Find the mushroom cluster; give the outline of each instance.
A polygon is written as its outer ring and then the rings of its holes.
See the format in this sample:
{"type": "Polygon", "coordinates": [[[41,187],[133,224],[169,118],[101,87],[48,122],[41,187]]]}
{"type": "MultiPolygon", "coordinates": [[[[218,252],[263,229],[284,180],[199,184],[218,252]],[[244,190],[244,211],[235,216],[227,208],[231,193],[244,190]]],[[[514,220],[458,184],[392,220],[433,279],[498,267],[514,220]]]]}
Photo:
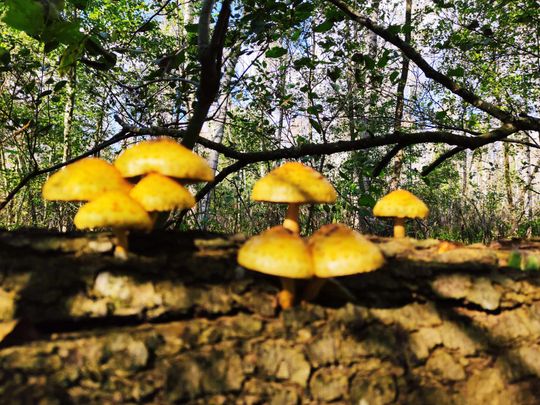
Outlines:
{"type": "Polygon", "coordinates": [[[306,241],[298,235],[281,225],[273,227],[250,239],[241,247],[238,253],[238,263],[249,269],[280,277],[282,281],[283,289],[278,295],[279,304],[283,308],[288,308],[294,305],[295,296],[294,279],[311,279],[303,293],[303,299],[308,300],[314,299],[327,278],[351,275],[373,271],[381,267],[384,262],[383,256],[378,247],[359,233],[342,224],[329,224],[323,226],[306,241]]]}
{"type": "Polygon", "coordinates": [[[303,294],[305,299],[314,299],[326,278],[353,274],[375,270],[382,265],[384,259],[378,248],[357,232],[341,224],[332,224],[324,226],[312,235],[307,242],[300,236],[299,213],[299,206],[303,204],[324,203],[334,203],[337,196],[335,189],[327,179],[314,169],[297,162],[288,162],[270,172],[254,184],[251,198],[256,201],[289,204],[286,217],[282,225],[274,227],[248,240],[240,249],[238,255],[239,264],[249,269],[281,277],[282,290],[278,295],[279,304],[283,308],[291,307],[295,300],[295,279],[311,279],[303,294]]]}
{"type": "Polygon", "coordinates": [[[44,198],[48,200],[73,201],[90,201],[80,208],[74,219],[75,226],[79,229],[88,229],[106,227],[112,228],[117,240],[114,256],[126,260],[128,248],[128,230],[135,229],[148,231],[152,229],[157,212],[191,208],[195,205],[195,199],[183,184],[201,181],[213,181],[213,173],[206,161],[174,140],[167,138],[160,139],[141,142],[123,152],[112,165],[98,158],[86,158],[67,166],[50,177],[44,185],[42,192],[44,198]],[[136,179],[141,175],[145,176],[134,186],[125,178],[136,179]]]}

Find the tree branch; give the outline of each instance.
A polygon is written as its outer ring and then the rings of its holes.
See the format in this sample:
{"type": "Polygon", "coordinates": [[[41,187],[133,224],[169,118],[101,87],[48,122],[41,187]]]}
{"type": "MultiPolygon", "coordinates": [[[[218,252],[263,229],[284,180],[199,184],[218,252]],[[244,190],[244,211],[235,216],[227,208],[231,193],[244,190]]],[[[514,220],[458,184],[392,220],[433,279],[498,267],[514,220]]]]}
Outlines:
{"type": "Polygon", "coordinates": [[[42,169],[36,169],[24,176],[14,189],[12,189],[5,199],[0,201],[0,211],[14,198],[17,193],[33,179],[39,176],[59,169],[86,157],[90,156],[122,140],[135,136],[137,134],[128,134],[124,129],[108,140],[96,146],[90,150],[78,156],[61,163],[42,169]]]}
{"type": "Polygon", "coordinates": [[[372,177],[378,177],[382,171],[391,161],[401,150],[408,146],[408,144],[405,144],[401,143],[396,145],[389,151],[387,153],[381,160],[373,170],[372,173],[372,177]]]}
{"type": "Polygon", "coordinates": [[[512,123],[522,130],[530,129],[535,130],[540,130],[540,119],[535,117],[525,116],[516,117],[511,114],[500,107],[484,100],[470,90],[453,81],[449,76],[443,74],[435,69],[422,57],[420,53],[409,44],[396,35],[392,33],[387,29],[375,23],[368,18],[362,15],[341,0],[326,0],[337,7],[353,20],[395,46],[421,69],[427,77],[437,82],[467,102],[490,115],[500,120],[504,123],[512,123]]]}
{"type": "Polygon", "coordinates": [[[445,152],[441,155],[433,162],[429,165],[423,168],[421,175],[425,176],[432,172],[438,166],[448,159],[454,156],[467,148],[473,150],[488,143],[491,143],[497,141],[504,141],[506,137],[517,131],[513,125],[504,125],[500,127],[481,135],[478,139],[489,140],[487,139],[491,140],[487,142],[474,147],[469,147],[459,146],[450,150],[445,152]]]}
{"type": "Polygon", "coordinates": [[[225,38],[228,27],[231,10],[230,7],[231,0],[223,0],[221,7],[211,40],[209,38],[210,13],[213,5],[213,1],[206,0],[203,5],[199,21],[199,60],[201,65],[200,84],[197,93],[197,102],[192,116],[188,124],[184,138],[182,142],[184,146],[192,149],[195,144],[206,119],[209,110],[218,93],[221,78],[222,56],[225,38]]]}

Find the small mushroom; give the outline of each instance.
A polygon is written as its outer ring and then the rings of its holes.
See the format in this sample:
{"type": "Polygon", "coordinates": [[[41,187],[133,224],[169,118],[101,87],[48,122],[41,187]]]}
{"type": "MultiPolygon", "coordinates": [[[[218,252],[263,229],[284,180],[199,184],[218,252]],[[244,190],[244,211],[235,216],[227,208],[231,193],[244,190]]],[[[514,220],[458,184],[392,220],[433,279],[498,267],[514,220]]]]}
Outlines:
{"type": "Polygon", "coordinates": [[[295,290],[294,279],[304,279],[313,277],[313,270],[311,256],[305,241],[296,233],[280,225],[271,228],[251,238],[238,250],[238,263],[246,268],[260,272],[280,277],[283,289],[278,296],[278,300],[282,308],[289,308],[294,304],[295,290]]]}
{"type": "Polygon", "coordinates": [[[80,229],[107,227],[111,227],[117,239],[117,243],[114,254],[116,258],[127,259],[128,243],[128,230],[132,229],[149,230],[152,226],[152,221],[147,213],[141,205],[127,194],[120,192],[108,192],[82,206],[77,213],[74,219],[75,226],[80,229]]]}
{"type": "Polygon", "coordinates": [[[298,222],[299,210],[299,206],[303,204],[322,203],[334,203],[337,197],[337,194],[332,184],[317,171],[298,162],[288,162],[273,170],[255,183],[251,196],[252,200],[277,203],[288,203],[288,211],[283,226],[298,234],[300,230],[298,222]]]}
{"type": "Polygon", "coordinates": [[[151,173],[156,173],[175,178],[182,182],[213,181],[214,177],[213,171],[204,159],[172,139],[164,137],[158,139],[150,140],[141,142],[127,149],[118,157],[114,163],[116,167],[124,177],[133,177],[151,173]]]}
{"type": "Polygon", "coordinates": [[[326,279],[374,271],[384,264],[384,257],[377,245],[371,242],[359,233],[342,224],[341,223],[324,225],[309,238],[308,245],[313,261],[315,278],[309,282],[304,291],[303,299],[309,301],[315,298],[324,284],[326,279]]]}
{"type": "Polygon", "coordinates": [[[175,209],[187,209],[193,207],[196,203],[194,197],[185,187],[168,177],[155,173],[151,173],[144,177],[129,193],[132,198],[141,204],[144,209],[149,212],[152,219],[155,220],[157,212],[168,211],[175,209]]]}
{"type": "MultiPolygon", "coordinates": [[[[176,209],[185,209],[193,207],[196,203],[192,195],[189,199],[186,193],[191,194],[186,188],[184,192],[163,180],[166,176],[178,181],[180,185],[205,181],[213,181],[214,177],[213,171],[204,159],[171,138],[164,137],[141,142],[127,149],[113,162],[124,177],[134,177],[144,175],[150,176],[158,174],[162,175],[161,180],[154,176],[149,179],[143,178],[140,183],[144,183],[133,194],[142,203],[142,194],[145,195],[143,204],[148,210],[164,212],[176,209]],[[167,200],[165,189],[160,189],[158,183],[162,183],[166,189],[176,195],[177,203],[172,205],[172,200],[168,198],[170,209],[166,209],[162,204],[154,208],[149,207],[151,200],[155,204],[158,200],[162,201],[167,200]],[[152,184],[154,187],[154,198],[152,198],[152,184]]],[[[158,218],[158,214],[151,214],[154,221],[158,218]]],[[[161,216],[161,220],[165,220],[167,216],[161,216]]]]}
{"type": "Polygon", "coordinates": [[[96,198],[109,191],[120,191],[127,194],[132,187],[132,185],[126,181],[115,167],[105,161],[98,158],[85,158],[69,165],[63,169],[53,174],[45,183],[42,190],[43,198],[47,200],[74,201],[88,201],[96,198]]]}
{"type": "Polygon", "coordinates": [[[418,218],[423,219],[427,217],[429,210],[425,203],[418,198],[413,194],[405,190],[398,189],[381,198],[375,205],[373,209],[373,214],[378,217],[394,217],[394,238],[401,238],[405,237],[405,218],[418,218]]]}

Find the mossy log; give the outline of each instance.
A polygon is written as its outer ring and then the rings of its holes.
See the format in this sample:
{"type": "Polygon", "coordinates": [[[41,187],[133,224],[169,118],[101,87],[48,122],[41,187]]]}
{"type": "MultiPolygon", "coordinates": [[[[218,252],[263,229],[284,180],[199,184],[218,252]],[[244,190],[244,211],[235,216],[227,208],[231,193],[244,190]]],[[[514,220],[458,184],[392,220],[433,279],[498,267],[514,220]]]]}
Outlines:
{"type": "Polygon", "coordinates": [[[536,271],[540,242],[508,243],[496,246],[458,246],[445,242],[372,238],[382,248],[388,263],[376,272],[343,278],[326,284],[317,300],[280,312],[276,302],[279,280],[238,268],[234,255],[243,238],[201,233],[159,233],[131,236],[131,254],[127,262],[114,259],[110,234],[84,234],[62,235],[36,231],[0,232],[0,403],[18,404],[78,403],[299,404],[537,404],[540,392],[540,271],[536,271]]]}

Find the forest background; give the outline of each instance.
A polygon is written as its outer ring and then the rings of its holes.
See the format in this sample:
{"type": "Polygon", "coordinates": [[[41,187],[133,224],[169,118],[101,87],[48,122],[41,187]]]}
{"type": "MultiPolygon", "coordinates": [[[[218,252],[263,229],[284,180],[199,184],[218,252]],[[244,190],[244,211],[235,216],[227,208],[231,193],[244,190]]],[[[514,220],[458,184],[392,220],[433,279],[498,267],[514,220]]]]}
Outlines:
{"type": "Polygon", "coordinates": [[[96,155],[111,161],[125,148],[143,139],[163,135],[175,137],[207,158],[218,175],[214,184],[197,187],[199,205],[184,216],[177,212],[170,218],[169,226],[253,234],[281,221],[284,207],[249,201],[253,183],[285,159],[297,159],[321,171],[336,187],[339,197],[336,205],[307,207],[303,227],[308,234],[327,222],[340,221],[366,233],[388,234],[391,225],[373,218],[370,211],[376,200],[390,189],[405,187],[419,196],[432,208],[429,219],[411,226],[411,235],[475,242],[515,236],[528,237],[539,234],[540,78],[540,3],[536,0],[509,1],[423,0],[230,1],[56,0],[3,0],[0,9],[0,226],[10,229],[26,226],[70,230],[77,205],[42,201],[41,185],[53,171],[83,156],[96,155]]]}

